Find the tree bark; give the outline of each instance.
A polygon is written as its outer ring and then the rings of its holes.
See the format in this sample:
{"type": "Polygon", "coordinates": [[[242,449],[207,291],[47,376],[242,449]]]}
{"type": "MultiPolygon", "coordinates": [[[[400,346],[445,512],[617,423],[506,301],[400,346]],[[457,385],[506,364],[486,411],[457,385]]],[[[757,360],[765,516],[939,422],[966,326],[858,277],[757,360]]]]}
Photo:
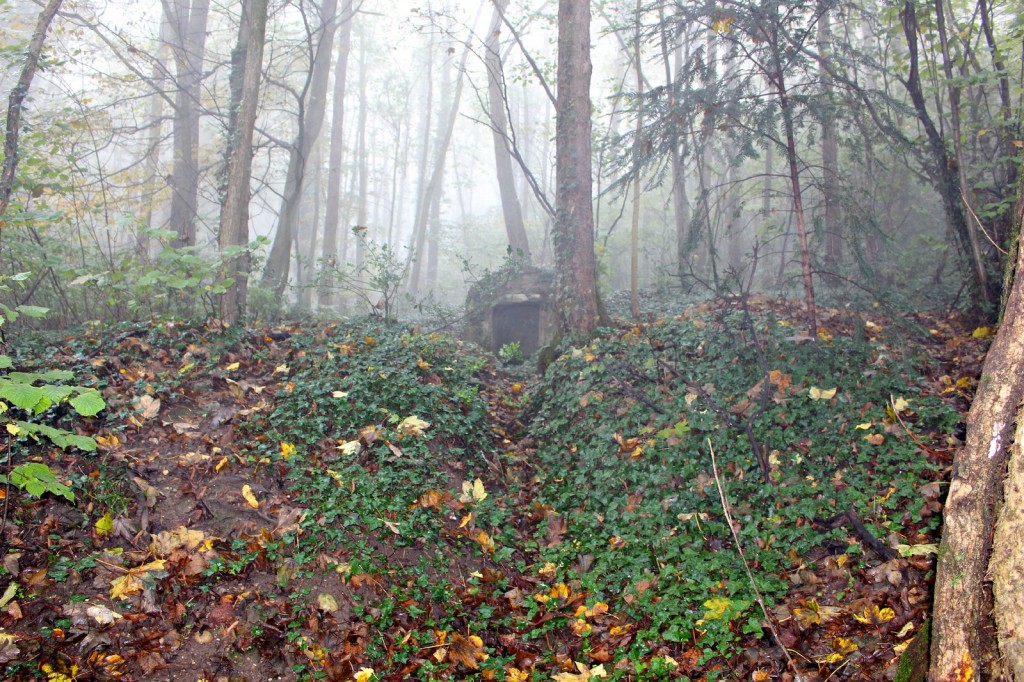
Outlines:
{"type": "Polygon", "coordinates": [[[318,303],[323,308],[332,308],[337,304],[332,277],[335,268],[340,266],[338,242],[344,146],[344,102],[347,85],[347,69],[351,46],[351,36],[354,17],[351,0],[346,0],[342,14],[339,36],[338,57],[335,65],[330,142],[328,157],[328,181],[324,225],[323,244],[321,255],[323,264],[322,285],[318,293],[318,303]]]}
{"type": "Polygon", "coordinates": [[[521,205],[517,195],[509,146],[507,103],[499,40],[502,14],[508,5],[508,0],[494,0],[495,9],[485,43],[485,63],[488,75],[488,97],[489,115],[495,154],[496,170],[507,237],[513,253],[527,262],[532,260],[527,234],[525,229],[521,205]]]}
{"type": "MultiPolygon", "coordinates": [[[[48,28],[63,0],[50,0],[38,17],[36,27],[27,49],[25,62],[17,82],[10,92],[4,143],[4,160],[0,176],[0,217],[4,216],[9,206],[14,187],[15,175],[18,163],[19,139],[21,120],[25,100],[36,71],[48,28]]],[[[0,222],[0,235],[4,225],[0,222]]]]}
{"type": "Polygon", "coordinates": [[[194,0],[190,5],[189,0],[163,0],[164,8],[169,17],[174,39],[172,49],[175,58],[177,84],[173,125],[173,138],[174,156],[171,187],[170,229],[177,234],[172,244],[176,248],[195,245],[198,214],[199,167],[197,159],[199,140],[201,83],[210,0],[194,0]]]}
{"type": "MultiPolygon", "coordinates": [[[[992,630],[991,606],[986,590],[987,569],[991,570],[997,602],[995,621],[1001,625],[999,636],[1008,660],[1020,671],[1022,629],[1012,629],[1021,616],[1020,583],[1009,582],[1022,574],[1022,537],[1014,535],[1021,529],[1020,457],[1015,457],[1013,469],[1006,481],[1008,451],[1013,435],[1013,427],[1024,393],[1024,268],[1024,249],[1018,251],[1016,272],[1000,326],[987,355],[977,391],[967,419],[967,442],[954,459],[953,472],[946,504],[936,577],[929,681],[934,682],[960,682],[991,668],[997,657],[989,634],[992,630]],[[1004,485],[1006,504],[1000,512],[997,551],[993,552],[992,540],[1000,484],[1004,485]]],[[[1018,202],[1015,221],[1019,229],[1024,211],[1024,202],[1018,202]]]]}
{"type": "MultiPolygon", "coordinates": [[[[249,211],[253,132],[257,114],[268,8],[268,0],[247,0],[243,7],[244,18],[240,27],[240,39],[245,36],[245,58],[238,61],[243,70],[234,128],[229,132],[228,171],[220,222],[219,243],[221,249],[246,246],[249,238],[249,211]]],[[[250,266],[250,256],[246,251],[225,263],[226,274],[234,280],[219,302],[221,320],[228,324],[237,324],[244,315],[250,266]]]]}
{"type": "Polygon", "coordinates": [[[832,42],[831,17],[827,5],[821,4],[817,27],[818,31],[819,71],[825,108],[821,123],[822,171],[822,192],[824,203],[824,220],[826,263],[830,269],[838,272],[843,260],[843,241],[841,231],[841,221],[839,195],[839,151],[833,102],[834,91],[833,82],[826,65],[832,51],[832,42]]]}
{"type": "Polygon", "coordinates": [[[993,582],[994,612],[997,628],[999,650],[1005,667],[1016,681],[1024,681],[1024,607],[1024,545],[1024,405],[1018,409],[1016,416],[1016,433],[1009,452],[1008,473],[1003,486],[1004,505],[999,514],[996,526],[989,572],[993,582]]]}
{"type": "Polygon", "coordinates": [[[942,200],[947,223],[959,243],[963,256],[968,258],[972,296],[979,303],[986,299],[985,280],[978,261],[971,258],[972,250],[968,227],[961,197],[961,188],[955,161],[948,154],[945,141],[935,125],[929,113],[920,80],[918,48],[918,25],[914,0],[905,0],[901,16],[902,25],[908,46],[908,72],[903,84],[911,99],[917,117],[925,131],[933,162],[930,169],[932,180],[942,200]]]}
{"type": "Polygon", "coordinates": [[[567,336],[591,334],[599,323],[592,197],[591,118],[590,83],[592,72],[590,52],[590,0],[559,0],[558,14],[557,100],[556,111],[556,212],[553,240],[556,269],[555,292],[562,330],[567,336]]]}
{"type": "Polygon", "coordinates": [[[273,290],[279,299],[283,294],[289,278],[292,243],[295,237],[296,223],[299,218],[307,165],[323,124],[325,113],[334,36],[337,26],[337,0],[324,0],[318,31],[320,35],[317,40],[313,34],[309,36],[310,44],[315,43],[307,90],[302,97],[309,96],[305,108],[300,101],[298,133],[291,146],[289,161],[275,235],[262,279],[262,284],[273,290]]]}

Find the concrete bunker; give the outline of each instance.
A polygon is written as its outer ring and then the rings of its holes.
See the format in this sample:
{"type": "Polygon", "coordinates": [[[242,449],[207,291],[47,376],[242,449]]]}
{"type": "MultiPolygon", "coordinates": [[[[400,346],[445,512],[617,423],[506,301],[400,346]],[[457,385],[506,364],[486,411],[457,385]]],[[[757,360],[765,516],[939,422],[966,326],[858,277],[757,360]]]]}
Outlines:
{"type": "Polygon", "coordinates": [[[528,357],[553,341],[557,327],[553,294],[553,272],[536,267],[523,265],[510,270],[505,269],[492,274],[472,286],[467,296],[464,338],[497,355],[506,344],[518,343],[523,356],[528,357]]]}

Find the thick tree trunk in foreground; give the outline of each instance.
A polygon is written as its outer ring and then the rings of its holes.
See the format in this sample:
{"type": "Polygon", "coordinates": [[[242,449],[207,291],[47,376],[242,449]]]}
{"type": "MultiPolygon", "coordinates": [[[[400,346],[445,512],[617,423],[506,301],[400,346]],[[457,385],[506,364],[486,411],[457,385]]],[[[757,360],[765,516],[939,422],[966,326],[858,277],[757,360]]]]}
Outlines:
{"type": "MultiPolygon", "coordinates": [[[[247,246],[249,235],[248,225],[254,124],[257,114],[268,8],[268,0],[248,0],[243,7],[245,15],[239,35],[245,37],[244,56],[236,65],[243,67],[237,112],[233,112],[234,127],[230,132],[227,166],[228,170],[224,201],[222,208],[219,241],[220,249],[247,246]]],[[[228,324],[238,324],[244,313],[250,264],[249,253],[244,253],[226,262],[226,273],[235,280],[220,299],[220,314],[222,321],[228,324]]]]}
{"type": "MultiPolygon", "coordinates": [[[[1007,471],[1008,452],[1024,389],[1024,252],[1023,248],[1017,255],[1017,271],[1004,312],[1003,321],[987,355],[978,389],[968,416],[967,441],[955,460],[946,506],[936,579],[929,681],[934,682],[958,682],[975,679],[998,664],[993,642],[987,634],[993,631],[985,582],[991,577],[994,582],[996,620],[1005,661],[999,661],[1019,671],[1024,670],[1024,631],[1020,626],[1022,615],[1022,566],[1024,489],[1019,435],[1014,447],[1013,467],[1005,483],[1005,503],[1000,514],[994,552],[992,542],[997,502],[1007,471]]],[[[1024,210],[1024,202],[1018,202],[1015,222],[1019,230],[1024,210]]]]}
{"type": "Polygon", "coordinates": [[[592,198],[591,121],[590,84],[592,72],[590,53],[590,0],[559,0],[556,127],[556,213],[553,240],[556,269],[555,288],[562,330],[568,335],[588,335],[599,324],[592,198]]]}
{"type": "Polygon", "coordinates": [[[1004,504],[997,522],[989,574],[993,581],[994,611],[997,626],[999,650],[1007,669],[1018,682],[1024,681],[1024,406],[1018,409],[1016,420],[1016,433],[1010,449],[1007,477],[1004,482],[1004,504]]]}

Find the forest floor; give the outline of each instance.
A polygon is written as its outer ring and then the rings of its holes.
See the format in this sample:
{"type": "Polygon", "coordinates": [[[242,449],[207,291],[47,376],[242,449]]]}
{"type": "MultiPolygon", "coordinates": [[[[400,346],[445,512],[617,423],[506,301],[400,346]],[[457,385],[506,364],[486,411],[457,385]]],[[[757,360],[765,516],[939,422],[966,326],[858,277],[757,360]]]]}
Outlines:
{"type": "Polygon", "coordinates": [[[94,453],[11,439],[13,460],[45,462],[71,488],[76,500],[7,489],[0,575],[0,660],[8,680],[344,680],[760,680],[793,679],[794,668],[811,680],[913,680],[897,667],[927,621],[945,482],[991,331],[967,328],[940,316],[823,311],[818,339],[806,338],[795,303],[753,298],[691,306],[671,316],[609,330],[589,345],[570,348],[538,379],[523,367],[506,367],[446,336],[378,322],[314,323],[244,330],[162,323],[143,329],[87,329],[46,344],[28,340],[8,351],[18,369],[70,368],[80,384],[99,388],[108,406],[94,418],[79,418],[59,406],[36,418],[97,439],[94,453]]]}

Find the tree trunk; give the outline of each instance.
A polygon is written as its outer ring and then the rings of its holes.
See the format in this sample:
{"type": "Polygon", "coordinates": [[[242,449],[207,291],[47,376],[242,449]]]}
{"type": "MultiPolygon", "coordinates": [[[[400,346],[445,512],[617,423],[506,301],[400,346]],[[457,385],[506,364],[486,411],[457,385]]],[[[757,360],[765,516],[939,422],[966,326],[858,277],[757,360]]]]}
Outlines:
{"type": "Polygon", "coordinates": [[[986,280],[982,264],[971,256],[972,252],[971,241],[961,198],[961,188],[955,161],[949,157],[945,141],[935,125],[928,111],[920,80],[918,49],[918,25],[914,0],[905,0],[901,17],[902,24],[908,47],[908,74],[903,83],[910,96],[918,119],[925,131],[933,162],[930,169],[930,174],[943,203],[943,207],[947,222],[961,248],[962,256],[968,258],[972,297],[977,303],[987,299],[986,280]]]}
{"type": "MultiPolygon", "coordinates": [[[[154,215],[156,211],[156,202],[160,193],[156,188],[164,186],[160,159],[163,136],[163,124],[165,104],[167,100],[166,88],[168,53],[172,41],[171,26],[165,13],[161,17],[160,40],[155,56],[150,78],[156,89],[150,100],[149,115],[149,131],[143,156],[145,160],[146,180],[140,196],[142,230],[137,231],[136,242],[136,254],[146,262],[150,258],[152,245],[148,230],[154,228],[154,215]]],[[[225,155],[230,145],[230,141],[225,146],[225,155]]]]}
{"type": "Polygon", "coordinates": [[[209,8],[209,0],[195,0],[190,5],[189,0],[164,0],[164,9],[169,13],[172,30],[177,82],[173,128],[174,163],[172,169],[170,227],[176,234],[173,246],[177,248],[196,245],[196,225],[198,218],[198,197],[199,175],[198,158],[202,73],[209,8]]]}
{"type": "Polygon", "coordinates": [[[821,13],[818,20],[818,39],[819,61],[823,66],[819,70],[823,97],[825,105],[821,126],[822,166],[822,192],[824,203],[824,221],[826,262],[829,269],[838,272],[843,258],[839,193],[839,153],[833,105],[833,83],[825,64],[832,52],[832,35],[830,14],[826,6],[821,6],[821,13]]]}
{"type": "Polygon", "coordinates": [[[590,52],[590,0],[559,0],[558,15],[557,97],[556,114],[556,213],[553,239],[556,268],[555,291],[561,326],[567,336],[591,334],[599,323],[599,308],[597,292],[592,198],[591,119],[590,83],[592,72],[590,52]]]}
{"type": "Polygon", "coordinates": [[[434,162],[422,198],[418,203],[414,226],[415,246],[408,290],[415,295],[419,293],[421,274],[423,267],[431,206],[442,190],[442,181],[445,162],[452,138],[462,95],[466,65],[470,53],[468,39],[458,67],[454,92],[443,130],[439,131],[434,152],[434,162]]]}
{"type": "Polygon", "coordinates": [[[346,0],[341,20],[338,55],[335,66],[330,143],[328,158],[328,180],[323,239],[322,257],[323,271],[318,301],[321,308],[332,308],[337,302],[334,292],[333,272],[341,263],[339,259],[338,238],[341,197],[342,165],[344,145],[344,104],[347,82],[347,68],[351,47],[351,35],[354,16],[352,9],[352,0],[346,0]]]}
{"type": "Polygon", "coordinates": [[[634,13],[635,30],[634,41],[634,65],[637,94],[637,106],[633,148],[634,162],[634,175],[630,243],[630,311],[634,320],[639,320],[640,315],[639,296],[639,241],[640,203],[642,187],[641,178],[641,158],[642,150],[641,137],[643,129],[643,105],[642,92],[644,83],[642,67],[641,32],[641,0],[637,0],[634,13]]]}
{"type": "Polygon", "coordinates": [[[301,205],[307,165],[323,124],[325,113],[334,36],[337,25],[337,0],[324,0],[318,27],[319,38],[311,34],[308,41],[317,45],[313,50],[313,60],[303,99],[308,95],[308,103],[300,102],[298,132],[291,146],[289,161],[275,235],[262,280],[264,286],[272,289],[279,298],[283,295],[289,276],[291,249],[301,205]]]}
{"type": "Polygon", "coordinates": [[[485,44],[485,63],[488,74],[488,95],[489,115],[495,154],[496,168],[504,220],[509,244],[514,255],[529,263],[532,259],[520,202],[517,195],[509,145],[507,102],[499,39],[502,13],[508,5],[508,0],[494,0],[495,10],[485,44]]]}
{"type": "MultiPolygon", "coordinates": [[[[246,31],[244,67],[234,128],[229,133],[228,171],[220,222],[219,243],[221,250],[233,247],[246,247],[249,237],[249,211],[253,132],[257,113],[268,7],[268,0],[246,0],[242,11],[247,15],[240,28],[240,39],[246,31]]],[[[247,285],[250,268],[250,255],[246,252],[226,262],[225,271],[234,280],[220,300],[220,319],[227,324],[236,324],[243,318],[247,296],[247,285]]]]}
{"type": "MultiPolygon", "coordinates": [[[[1024,539],[1021,535],[1024,488],[1021,484],[1021,401],[1024,396],[1024,263],[1024,248],[1017,253],[1016,273],[1003,313],[1003,320],[987,354],[975,397],[968,415],[966,445],[956,454],[946,506],[936,577],[929,681],[934,682],[959,682],[992,668],[997,658],[992,639],[992,606],[985,583],[991,576],[995,598],[995,616],[1003,656],[1021,681],[1020,671],[1024,670],[1024,630],[1017,626],[1021,621],[1021,577],[1024,572],[1024,539]],[[1001,483],[1006,501],[996,521],[995,516],[1001,483]],[[1013,443],[1013,464],[1007,477],[1008,450],[1013,443]],[[1014,418],[1018,419],[1018,440],[1013,440],[1014,418]],[[994,548],[991,541],[994,527],[997,531],[994,548]]],[[[1024,199],[1017,204],[1015,222],[1018,230],[1024,217],[1024,199]]]]}
{"type": "MultiPolygon", "coordinates": [[[[16,171],[18,163],[19,139],[21,120],[25,100],[36,71],[48,28],[61,4],[62,0],[50,0],[38,16],[36,27],[26,52],[26,58],[17,82],[10,92],[4,143],[4,159],[0,177],[0,216],[5,216],[13,191],[16,171]]],[[[0,234],[2,234],[2,223],[0,223],[0,234]]]]}

